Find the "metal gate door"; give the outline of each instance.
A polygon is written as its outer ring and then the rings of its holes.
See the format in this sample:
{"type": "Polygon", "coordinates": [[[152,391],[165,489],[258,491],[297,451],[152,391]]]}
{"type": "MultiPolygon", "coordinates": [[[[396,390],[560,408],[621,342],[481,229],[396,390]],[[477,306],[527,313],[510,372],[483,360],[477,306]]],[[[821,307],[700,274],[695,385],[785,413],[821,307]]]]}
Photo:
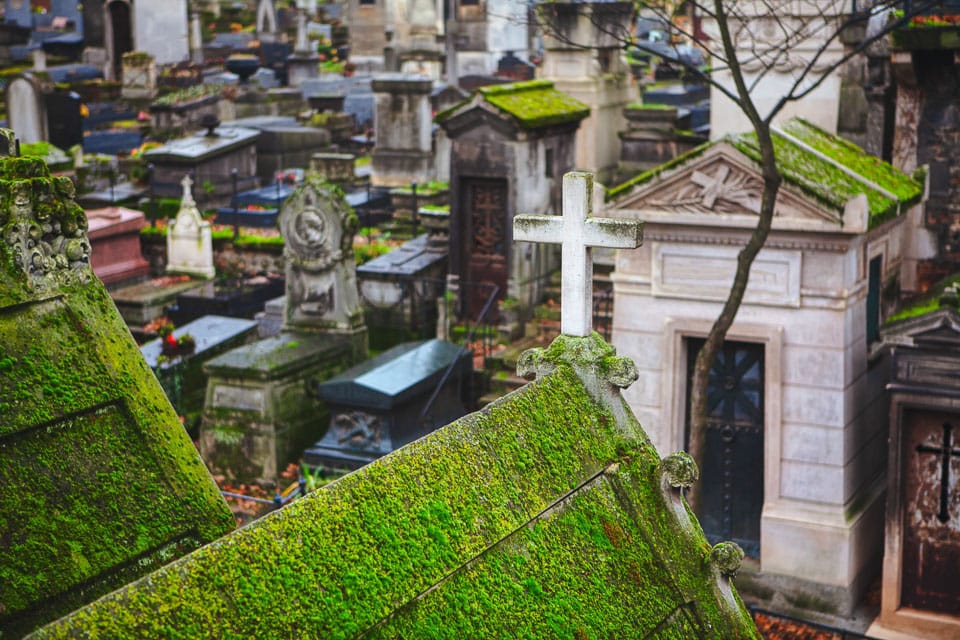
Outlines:
{"type": "MultiPolygon", "coordinates": [[[[764,360],[763,344],[725,342],[710,373],[708,391],[708,420],[704,462],[701,471],[701,512],[697,515],[710,543],[731,540],[739,544],[748,556],[758,557],[760,546],[760,520],[763,502],[764,360]]],[[[688,354],[687,443],[689,439],[689,393],[697,353],[704,341],[700,339],[688,339],[688,354]]]]}

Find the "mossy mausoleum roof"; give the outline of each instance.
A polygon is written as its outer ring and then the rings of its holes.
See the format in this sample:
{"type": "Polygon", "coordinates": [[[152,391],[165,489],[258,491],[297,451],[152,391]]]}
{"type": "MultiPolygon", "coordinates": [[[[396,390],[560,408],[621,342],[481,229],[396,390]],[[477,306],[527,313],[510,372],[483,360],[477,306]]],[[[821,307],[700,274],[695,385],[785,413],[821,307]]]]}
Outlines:
{"type": "Polygon", "coordinates": [[[528,130],[581,121],[590,114],[590,107],[569,95],[554,88],[553,82],[545,80],[530,81],[481,87],[474,96],[436,115],[436,121],[442,123],[477,106],[482,101],[494,107],[500,113],[514,120],[520,128],[528,130]]]}
{"type": "Polygon", "coordinates": [[[524,355],[524,368],[536,372],[538,380],[483,409],[437,431],[216,542],[37,631],[35,638],[356,638],[593,638],[716,639],[759,638],[751,619],[728,581],[741,556],[730,544],[710,547],[675,487],[688,484],[694,475],[689,457],[681,454],[661,460],[615,388],[636,379],[636,369],[595,334],[586,338],[560,338],[548,350],[524,355]]]}
{"type": "Polygon", "coordinates": [[[103,286],[90,269],[85,212],[75,203],[71,179],[52,177],[40,158],[1,158],[0,163],[0,423],[0,637],[13,638],[70,611],[233,529],[234,519],[103,286]]]}
{"type": "MultiPolygon", "coordinates": [[[[793,118],[778,128],[773,129],[772,134],[778,166],[786,183],[798,188],[826,208],[841,213],[849,200],[862,193],[867,197],[870,227],[874,227],[897,215],[919,200],[923,192],[923,184],[918,180],[900,171],[888,163],[868,153],[861,148],[800,118],[793,118]]],[[[686,164],[715,145],[728,144],[755,162],[760,163],[760,152],[754,132],[727,136],[700,146],[660,166],[640,174],[608,191],[608,199],[614,199],[629,193],[636,187],[647,183],[657,176],[686,164]]]]}

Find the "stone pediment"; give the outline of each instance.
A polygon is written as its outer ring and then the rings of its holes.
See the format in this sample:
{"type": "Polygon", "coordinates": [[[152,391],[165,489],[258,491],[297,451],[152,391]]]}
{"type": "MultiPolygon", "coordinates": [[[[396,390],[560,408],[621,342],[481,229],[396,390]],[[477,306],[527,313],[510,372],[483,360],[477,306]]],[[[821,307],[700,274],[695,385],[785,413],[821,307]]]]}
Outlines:
{"type": "MultiPolygon", "coordinates": [[[[719,141],[699,156],[664,170],[633,189],[630,193],[611,205],[610,210],[623,216],[671,224],[753,228],[759,215],[763,183],[759,166],[725,141],[719,141]]],[[[843,212],[819,202],[785,181],[778,195],[773,224],[774,229],[788,230],[856,233],[866,230],[865,202],[860,204],[855,197],[843,212]]]]}
{"type": "Polygon", "coordinates": [[[882,329],[882,338],[887,344],[909,346],[942,354],[950,352],[956,357],[960,357],[960,314],[956,309],[949,307],[942,307],[935,311],[893,323],[882,329]]]}

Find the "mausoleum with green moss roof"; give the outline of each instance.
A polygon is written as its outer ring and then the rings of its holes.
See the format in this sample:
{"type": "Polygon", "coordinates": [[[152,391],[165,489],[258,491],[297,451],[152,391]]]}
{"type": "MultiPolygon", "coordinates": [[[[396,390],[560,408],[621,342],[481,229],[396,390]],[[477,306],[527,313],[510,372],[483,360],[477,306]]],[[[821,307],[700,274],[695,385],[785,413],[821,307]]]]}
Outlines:
{"type": "Polygon", "coordinates": [[[0,157],[0,419],[0,638],[16,638],[232,530],[234,519],[101,282],[92,273],[85,212],[76,202],[71,179],[52,176],[43,160],[35,157],[0,157]]]}
{"type": "MultiPolygon", "coordinates": [[[[773,607],[788,601],[802,614],[804,606],[843,616],[849,615],[878,573],[883,534],[885,447],[888,428],[879,328],[901,298],[918,289],[917,266],[937,245],[924,226],[923,175],[908,175],[856,146],[799,118],[772,127],[774,150],[782,178],[767,239],[753,261],[743,297],[706,393],[712,408],[704,475],[701,520],[709,539],[733,537],[755,561],[737,582],[757,602],[773,607]]],[[[604,216],[644,222],[645,245],[636,251],[619,252],[612,276],[615,314],[611,341],[642,368],[643,387],[624,394],[658,448],[669,451],[684,443],[692,360],[728,298],[742,251],[758,224],[765,183],[755,134],[747,133],[717,139],[608,191],[604,216]]]]}

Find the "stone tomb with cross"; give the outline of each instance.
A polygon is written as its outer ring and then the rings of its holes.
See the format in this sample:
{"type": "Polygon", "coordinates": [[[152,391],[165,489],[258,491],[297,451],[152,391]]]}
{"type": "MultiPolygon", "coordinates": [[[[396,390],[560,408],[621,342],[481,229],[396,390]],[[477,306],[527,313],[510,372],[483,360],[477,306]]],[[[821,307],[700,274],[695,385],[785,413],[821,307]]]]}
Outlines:
{"type": "Polygon", "coordinates": [[[960,320],[956,284],[941,294],[938,309],[888,324],[882,330],[883,341],[892,353],[888,390],[890,399],[885,540],[880,626],[884,629],[918,634],[936,640],[960,636],[960,583],[957,578],[960,567],[960,385],[956,372],[960,367],[960,320]]]}
{"type": "Polygon", "coordinates": [[[287,464],[296,460],[307,446],[320,439],[327,426],[327,409],[316,397],[312,387],[367,357],[367,334],[358,292],[352,242],[358,221],[339,190],[315,177],[308,177],[283,204],[279,223],[285,241],[286,289],[283,329],[279,334],[225,353],[204,365],[208,380],[199,447],[208,463],[235,478],[273,483],[287,464]]]}
{"type": "MultiPolygon", "coordinates": [[[[916,260],[924,185],[849,143],[798,118],[774,129],[774,138],[784,182],[777,197],[770,236],[754,262],[742,304],[713,369],[700,519],[709,538],[733,538],[759,563],[746,580],[757,587],[755,596],[776,592],[825,604],[837,614],[848,614],[880,569],[887,422],[882,357],[878,352],[879,324],[892,310],[916,260]]],[[[763,183],[754,135],[726,137],[609,191],[605,216],[645,221],[645,243],[639,250],[618,252],[614,274],[613,344],[638,363],[641,382],[624,395],[661,451],[685,446],[689,381],[695,356],[728,296],[740,251],[757,223],[763,183]]]]}

